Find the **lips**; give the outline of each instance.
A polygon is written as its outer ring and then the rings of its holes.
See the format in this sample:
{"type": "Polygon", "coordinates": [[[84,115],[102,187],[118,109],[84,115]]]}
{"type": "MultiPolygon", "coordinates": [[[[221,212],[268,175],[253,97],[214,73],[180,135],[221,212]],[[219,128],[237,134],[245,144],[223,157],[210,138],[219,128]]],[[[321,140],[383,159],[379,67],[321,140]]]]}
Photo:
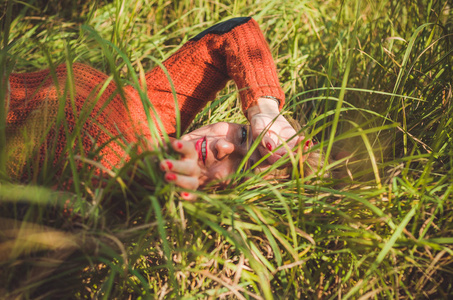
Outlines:
{"type": "Polygon", "coordinates": [[[207,148],[207,141],[206,137],[199,139],[196,143],[196,149],[198,153],[199,159],[199,160],[203,161],[203,164],[206,164],[206,159],[208,151],[207,148]]]}

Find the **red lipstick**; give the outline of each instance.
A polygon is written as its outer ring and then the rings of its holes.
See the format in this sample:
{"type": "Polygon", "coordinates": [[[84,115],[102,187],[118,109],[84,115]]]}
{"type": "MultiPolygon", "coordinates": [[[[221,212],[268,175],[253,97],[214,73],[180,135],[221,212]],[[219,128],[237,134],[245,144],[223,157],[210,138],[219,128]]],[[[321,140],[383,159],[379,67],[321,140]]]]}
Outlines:
{"type": "Polygon", "coordinates": [[[200,160],[204,163],[202,164],[206,164],[206,159],[208,152],[208,148],[207,141],[206,137],[199,139],[196,143],[195,147],[198,154],[199,160],[200,160]]]}

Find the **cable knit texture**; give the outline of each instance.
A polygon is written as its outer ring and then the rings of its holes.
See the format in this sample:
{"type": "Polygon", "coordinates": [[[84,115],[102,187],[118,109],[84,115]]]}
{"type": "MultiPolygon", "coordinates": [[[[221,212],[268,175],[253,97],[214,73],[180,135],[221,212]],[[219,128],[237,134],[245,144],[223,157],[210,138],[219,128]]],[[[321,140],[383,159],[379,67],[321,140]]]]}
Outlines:
{"type": "MultiPolygon", "coordinates": [[[[83,153],[75,153],[101,162],[106,169],[118,168],[125,159],[125,147],[138,141],[139,136],[150,138],[150,133],[146,114],[138,92],[131,86],[119,88],[112,78],[88,66],[76,63],[69,71],[65,65],[58,66],[54,72],[48,70],[10,75],[10,100],[6,128],[9,154],[8,171],[13,178],[23,179],[32,176],[33,170],[40,170],[51,158],[53,165],[64,164],[69,149],[83,149],[83,153]]],[[[189,41],[163,63],[169,74],[177,95],[177,100],[181,116],[181,132],[187,129],[197,113],[209,102],[213,100],[230,79],[234,80],[239,90],[243,111],[254,105],[260,96],[272,96],[278,98],[282,106],[284,102],[284,95],[279,83],[274,63],[268,46],[256,22],[250,18],[237,18],[215,25],[189,41]]],[[[163,123],[167,133],[173,136],[176,132],[175,103],[170,83],[164,72],[159,66],[146,73],[146,86],[149,99],[163,123]]]]}

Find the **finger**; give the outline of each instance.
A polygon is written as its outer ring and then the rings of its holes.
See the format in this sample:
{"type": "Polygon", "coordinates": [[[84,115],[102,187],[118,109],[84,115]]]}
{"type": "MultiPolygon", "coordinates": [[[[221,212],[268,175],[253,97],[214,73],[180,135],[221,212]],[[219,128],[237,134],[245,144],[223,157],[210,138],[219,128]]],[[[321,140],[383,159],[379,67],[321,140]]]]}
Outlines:
{"type": "Polygon", "coordinates": [[[198,156],[196,152],[195,146],[191,143],[187,141],[178,140],[174,140],[171,144],[174,150],[179,153],[183,155],[183,157],[192,159],[197,160],[198,156]]]}
{"type": "Polygon", "coordinates": [[[161,170],[165,172],[170,171],[180,174],[185,175],[199,177],[200,173],[201,172],[196,160],[192,159],[184,159],[186,158],[179,160],[172,160],[170,159],[164,160],[160,162],[160,166],[161,170]]]}
{"type": "Polygon", "coordinates": [[[187,201],[194,201],[198,198],[197,197],[195,194],[187,192],[181,192],[180,194],[182,199],[186,200],[187,201]]]}
{"type": "Polygon", "coordinates": [[[313,147],[313,142],[309,139],[305,141],[303,149],[305,153],[306,152],[310,149],[309,148],[313,147]]]}
{"type": "Polygon", "coordinates": [[[171,172],[166,172],[164,176],[164,179],[168,182],[174,183],[176,185],[182,188],[191,190],[195,190],[199,187],[199,183],[198,178],[195,178],[195,177],[178,174],[171,172]]]}
{"type": "Polygon", "coordinates": [[[266,162],[271,164],[275,163],[278,159],[279,158],[275,157],[273,152],[272,151],[274,148],[275,150],[275,143],[274,145],[273,141],[265,140],[263,137],[260,144],[258,144],[257,148],[260,155],[262,157],[269,156],[266,158],[266,162]]]}
{"type": "Polygon", "coordinates": [[[306,139],[305,136],[300,136],[294,139],[295,142],[292,148],[293,148],[293,151],[298,151],[296,150],[300,147],[302,147],[303,151],[305,152],[311,147],[314,145],[312,141],[310,139],[306,139]]]}
{"type": "Polygon", "coordinates": [[[280,147],[276,152],[275,148],[276,149],[278,145],[273,141],[273,139],[267,136],[263,136],[263,137],[259,146],[258,147],[259,153],[263,156],[270,154],[272,154],[265,160],[269,163],[272,164],[276,162],[287,152],[285,148],[284,147],[280,147]]]}
{"type": "Polygon", "coordinates": [[[295,145],[296,143],[296,147],[297,146],[305,140],[305,137],[303,136],[299,136],[297,139],[295,145]]]}
{"type": "Polygon", "coordinates": [[[264,136],[262,140],[261,144],[258,148],[261,155],[263,156],[271,153],[271,155],[267,158],[267,162],[273,164],[286,154],[288,153],[288,150],[297,151],[298,145],[303,145],[303,151],[306,152],[309,148],[313,146],[312,140],[305,140],[305,136],[301,136],[294,138],[290,141],[283,141],[278,149],[279,145],[275,144],[271,138],[264,136]]]}

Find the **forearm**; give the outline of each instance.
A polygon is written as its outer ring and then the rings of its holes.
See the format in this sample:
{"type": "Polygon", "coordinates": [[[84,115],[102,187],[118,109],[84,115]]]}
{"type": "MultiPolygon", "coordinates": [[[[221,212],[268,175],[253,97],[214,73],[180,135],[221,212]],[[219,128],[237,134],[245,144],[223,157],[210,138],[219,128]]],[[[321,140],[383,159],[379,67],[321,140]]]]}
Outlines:
{"type": "Polygon", "coordinates": [[[256,21],[250,18],[247,22],[235,28],[223,36],[223,44],[219,51],[224,53],[227,63],[226,65],[228,76],[234,80],[238,88],[241,100],[243,111],[246,112],[252,106],[257,106],[260,98],[270,96],[276,98],[279,103],[280,110],[284,106],[285,97],[279,81],[274,61],[267,43],[256,21]]]}
{"type": "MultiPolygon", "coordinates": [[[[284,94],[280,86],[274,62],[268,46],[257,23],[252,18],[235,18],[211,27],[198,35],[185,44],[180,50],[164,62],[178,96],[178,103],[181,114],[182,131],[189,125],[195,115],[210,101],[214,100],[218,91],[223,88],[228,80],[233,79],[238,87],[244,113],[252,106],[257,106],[259,97],[272,96],[278,99],[281,108],[284,103],[284,94]]],[[[147,82],[149,97],[160,114],[169,120],[166,122],[175,125],[174,119],[175,109],[171,86],[168,79],[161,68],[156,68],[147,74],[147,82]]]]}

